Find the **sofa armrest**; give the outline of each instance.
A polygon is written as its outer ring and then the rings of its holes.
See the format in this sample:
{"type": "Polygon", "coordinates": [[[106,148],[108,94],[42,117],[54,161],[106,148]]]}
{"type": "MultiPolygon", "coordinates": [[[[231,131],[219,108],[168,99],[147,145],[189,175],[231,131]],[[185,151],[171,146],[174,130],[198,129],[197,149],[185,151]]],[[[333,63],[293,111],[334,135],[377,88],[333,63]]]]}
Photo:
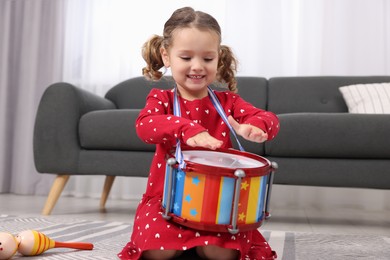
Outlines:
{"type": "Polygon", "coordinates": [[[34,160],[37,171],[43,173],[77,173],[78,169],[78,161],[80,150],[80,145],[78,133],[78,129],[79,121],[82,115],[88,112],[97,110],[114,109],[115,105],[111,101],[79,88],[67,83],[56,83],[49,86],[45,91],[41,99],[37,112],[35,122],[33,140],[34,160]]]}
{"type": "Polygon", "coordinates": [[[143,142],[138,136],[136,132],[136,121],[139,115],[140,109],[115,109],[113,110],[103,110],[86,113],[80,120],[79,129],[80,143],[82,148],[89,150],[103,150],[126,151],[139,151],[144,152],[146,151],[155,152],[155,145],[143,142]]]}

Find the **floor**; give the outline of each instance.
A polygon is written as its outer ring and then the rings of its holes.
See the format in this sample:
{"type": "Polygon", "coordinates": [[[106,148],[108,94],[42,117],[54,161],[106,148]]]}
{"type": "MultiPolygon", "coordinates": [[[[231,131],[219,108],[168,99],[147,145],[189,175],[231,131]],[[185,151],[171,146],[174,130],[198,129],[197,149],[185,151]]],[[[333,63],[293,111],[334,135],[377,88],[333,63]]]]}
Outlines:
{"type": "MultiPolygon", "coordinates": [[[[305,232],[356,234],[360,233],[383,235],[390,236],[390,190],[376,190],[354,189],[287,186],[273,185],[271,212],[272,216],[269,220],[264,222],[262,228],[266,230],[273,230],[305,232]]],[[[84,219],[131,222],[139,200],[125,200],[109,199],[104,212],[99,211],[99,200],[88,198],[61,197],[52,213],[53,216],[69,216],[84,219]]],[[[0,214],[15,215],[39,215],[46,200],[45,196],[25,196],[10,194],[0,194],[0,214]]]]}

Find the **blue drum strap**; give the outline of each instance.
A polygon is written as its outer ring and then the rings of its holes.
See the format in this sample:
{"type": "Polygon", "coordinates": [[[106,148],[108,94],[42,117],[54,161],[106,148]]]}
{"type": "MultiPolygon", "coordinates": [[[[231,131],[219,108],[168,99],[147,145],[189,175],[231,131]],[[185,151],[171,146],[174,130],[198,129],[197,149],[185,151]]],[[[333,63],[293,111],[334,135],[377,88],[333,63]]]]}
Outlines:
{"type": "MultiPolygon", "coordinates": [[[[179,167],[180,169],[184,169],[185,167],[185,162],[183,156],[183,154],[181,148],[180,141],[181,140],[177,139],[176,144],[176,149],[175,156],[178,163],[179,163],[179,167]]],[[[173,108],[175,117],[176,116],[181,117],[180,104],[178,100],[177,93],[177,88],[175,85],[174,92],[174,106],[173,108]]]]}
{"type": "Polygon", "coordinates": [[[244,149],[239,141],[237,136],[234,130],[228,121],[228,119],[217,97],[213,91],[209,86],[208,88],[208,92],[212,102],[217,111],[234,136],[241,151],[244,151],[244,149]]]}
{"type": "MultiPolygon", "coordinates": [[[[208,93],[214,106],[224,122],[228,127],[234,136],[241,151],[244,151],[243,147],[239,141],[237,136],[234,130],[228,121],[227,117],[217,97],[213,91],[209,86],[208,89],[208,93]]],[[[181,148],[180,141],[181,140],[177,139],[175,156],[178,163],[179,163],[179,167],[180,169],[184,169],[185,168],[185,164],[182,151],[181,148]]],[[[174,106],[173,108],[175,117],[176,116],[181,117],[180,105],[178,100],[177,91],[177,87],[175,87],[174,90],[174,106]]]]}

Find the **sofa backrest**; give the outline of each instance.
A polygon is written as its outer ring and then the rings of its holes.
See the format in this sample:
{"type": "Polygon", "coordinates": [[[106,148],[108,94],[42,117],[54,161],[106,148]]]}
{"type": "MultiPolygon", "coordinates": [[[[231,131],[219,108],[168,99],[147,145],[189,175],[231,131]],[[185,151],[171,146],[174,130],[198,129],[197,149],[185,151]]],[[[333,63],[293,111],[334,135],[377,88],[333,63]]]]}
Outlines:
{"type": "Polygon", "coordinates": [[[339,89],[338,87],[356,84],[390,82],[390,76],[318,76],[316,77],[275,77],[269,79],[268,100],[268,104],[267,109],[277,114],[306,112],[321,113],[337,113],[348,112],[348,109],[339,89]]]}
{"type": "MultiPolygon", "coordinates": [[[[236,77],[237,83],[238,93],[243,99],[257,107],[257,108],[266,109],[267,103],[267,91],[268,83],[267,79],[259,77],[236,77]]],[[[245,150],[245,151],[255,153],[259,155],[264,155],[264,143],[260,144],[248,141],[239,136],[240,143],[241,143],[245,150]]],[[[233,144],[236,149],[238,149],[236,143],[232,137],[233,144]]]]}
{"type": "Polygon", "coordinates": [[[118,109],[142,109],[145,105],[146,98],[148,94],[153,88],[168,89],[172,88],[175,85],[171,78],[167,77],[162,78],[160,81],[151,81],[147,80],[143,77],[136,77],[124,81],[118,84],[113,87],[106,93],[105,97],[110,100],[116,105],[118,109]]]}
{"type": "Polygon", "coordinates": [[[238,94],[245,100],[252,104],[257,108],[266,109],[267,105],[267,92],[268,82],[266,78],[258,77],[236,77],[237,82],[238,94]]]}
{"type": "MultiPolygon", "coordinates": [[[[113,102],[120,109],[140,109],[144,107],[146,97],[152,88],[169,89],[173,88],[174,82],[171,77],[164,77],[158,81],[151,81],[147,80],[143,77],[135,77],[122,82],[113,87],[106,93],[105,97],[113,102]]],[[[267,94],[267,81],[265,78],[255,77],[237,77],[238,92],[243,98],[257,107],[264,109],[266,108],[267,100],[266,102],[267,94]]],[[[216,89],[222,89],[224,88],[213,85],[212,87],[216,89]]]]}

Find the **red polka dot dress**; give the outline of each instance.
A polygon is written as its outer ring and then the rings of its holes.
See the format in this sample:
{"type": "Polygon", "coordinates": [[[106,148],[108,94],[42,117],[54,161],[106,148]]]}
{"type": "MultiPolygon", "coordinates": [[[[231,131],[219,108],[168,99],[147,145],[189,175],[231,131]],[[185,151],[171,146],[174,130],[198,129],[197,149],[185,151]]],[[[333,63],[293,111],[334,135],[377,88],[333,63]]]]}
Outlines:
{"type": "MultiPolygon", "coordinates": [[[[141,111],[136,123],[136,131],[140,138],[147,143],[156,144],[156,151],[151,166],[146,191],[136,211],[131,239],[118,255],[120,259],[140,259],[143,251],[148,250],[185,250],[199,246],[214,245],[240,251],[240,259],[276,259],[276,253],[270,247],[258,230],[243,232],[233,235],[227,232],[220,233],[195,230],[190,228],[184,227],[162,218],[161,202],[163,193],[167,154],[174,154],[176,140],[179,139],[184,150],[187,139],[203,131],[207,131],[214,137],[223,141],[223,149],[232,147],[229,130],[214,107],[209,97],[191,101],[180,98],[181,117],[173,116],[173,90],[167,90],[153,89],[148,95],[145,106],[141,111]]],[[[231,115],[241,124],[250,124],[258,127],[268,133],[269,140],[274,138],[279,130],[279,120],[273,113],[256,108],[249,103],[243,100],[240,96],[229,91],[215,92],[227,116],[231,115]]]]}

